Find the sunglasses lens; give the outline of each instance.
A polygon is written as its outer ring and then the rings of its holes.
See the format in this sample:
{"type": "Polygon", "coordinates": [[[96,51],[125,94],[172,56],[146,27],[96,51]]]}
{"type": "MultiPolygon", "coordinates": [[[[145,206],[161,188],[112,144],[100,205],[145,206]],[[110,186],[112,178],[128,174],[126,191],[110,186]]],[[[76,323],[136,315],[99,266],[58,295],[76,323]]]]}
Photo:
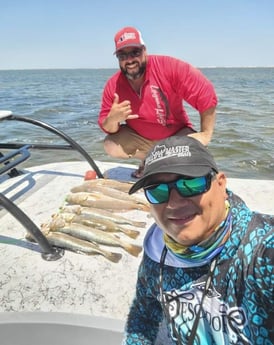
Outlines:
{"type": "Polygon", "coordinates": [[[190,179],[185,179],[181,178],[176,181],[168,183],[164,183],[144,188],[145,195],[148,201],[152,204],[159,204],[164,203],[168,201],[171,189],[175,188],[179,194],[183,197],[190,197],[198,195],[204,193],[209,190],[211,182],[212,174],[209,175],[190,179]]]}
{"type": "Polygon", "coordinates": [[[116,54],[117,57],[119,61],[123,61],[127,59],[127,54],[123,53],[118,53],[120,54],[116,54]]]}
{"type": "Polygon", "coordinates": [[[144,49],[135,49],[127,53],[117,53],[116,55],[119,61],[124,61],[128,59],[129,57],[133,58],[138,57],[142,54],[142,50],[144,49]]]}
{"type": "Polygon", "coordinates": [[[156,186],[151,188],[149,188],[144,190],[147,200],[152,204],[156,204],[163,203],[167,201],[168,201],[169,195],[169,188],[167,184],[160,184],[156,186]]]}
{"type": "Polygon", "coordinates": [[[132,58],[135,57],[139,57],[141,54],[142,50],[140,49],[136,49],[129,53],[129,54],[132,58]]]}
{"type": "Polygon", "coordinates": [[[207,180],[206,176],[202,176],[204,177],[200,177],[191,179],[180,179],[176,181],[176,188],[179,193],[184,197],[189,197],[204,193],[207,189],[207,180]]]}

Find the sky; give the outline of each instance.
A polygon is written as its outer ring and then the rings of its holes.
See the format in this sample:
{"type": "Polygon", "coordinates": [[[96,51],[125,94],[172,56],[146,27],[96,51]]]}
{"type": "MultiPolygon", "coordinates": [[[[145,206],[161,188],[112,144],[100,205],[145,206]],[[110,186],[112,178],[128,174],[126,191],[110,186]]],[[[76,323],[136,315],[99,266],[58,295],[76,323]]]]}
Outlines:
{"type": "Polygon", "coordinates": [[[274,0],[171,0],[167,1],[139,0],[131,1],[113,0],[0,0],[0,70],[13,69],[88,68],[118,68],[117,58],[113,54],[115,33],[124,26],[134,26],[141,31],[149,54],[170,55],[188,62],[197,67],[265,67],[274,66],[274,0]]]}

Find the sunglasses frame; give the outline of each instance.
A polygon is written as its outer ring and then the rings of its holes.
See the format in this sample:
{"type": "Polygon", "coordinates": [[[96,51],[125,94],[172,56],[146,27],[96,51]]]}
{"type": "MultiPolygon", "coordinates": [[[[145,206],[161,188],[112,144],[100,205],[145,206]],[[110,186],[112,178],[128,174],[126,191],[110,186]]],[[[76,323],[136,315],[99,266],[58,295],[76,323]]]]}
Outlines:
{"type": "Polygon", "coordinates": [[[132,58],[140,57],[142,55],[143,51],[144,48],[142,47],[140,48],[136,48],[126,53],[127,52],[116,53],[116,56],[119,61],[124,61],[128,60],[129,57],[132,58]]]}
{"type": "Polygon", "coordinates": [[[211,183],[213,178],[216,174],[216,172],[212,170],[207,174],[208,175],[191,178],[185,178],[181,177],[174,181],[166,183],[167,182],[150,185],[143,187],[145,196],[149,203],[157,205],[158,204],[167,203],[170,197],[171,190],[174,188],[181,197],[188,198],[203,194],[204,193],[208,191],[211,187],[211,183]],[[203,191],[202,192],[194,193],[190,195],[183,195],[181,191],[179,189],[177,185],[178,181],[182,180],[185,181],[199,179],[201,178],[205,178],[205,187],[203,191]],[[167,198],[166,200],[159,202],[151,202],[151,201],[147,195],[147,193],[149,190],[157,188],[160,185],[167,185],[167,192],[168,190],[167,198]]]}

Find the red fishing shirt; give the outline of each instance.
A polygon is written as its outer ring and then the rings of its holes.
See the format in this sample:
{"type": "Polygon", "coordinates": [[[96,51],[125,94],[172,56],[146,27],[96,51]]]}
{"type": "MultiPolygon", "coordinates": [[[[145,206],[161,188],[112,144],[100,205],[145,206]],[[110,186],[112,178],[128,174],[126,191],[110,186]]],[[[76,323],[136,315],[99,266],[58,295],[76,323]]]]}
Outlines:
{"type": "Polygon", "coordinates": [[[128,81],[120,70],[108,80],[103,91],[101,109],[98,120],[99,125],[103,131],[102,123],[107,116],[112,106],[115,92],[119,95],[119,102],[126,100],[131,101],[132,114],[138,114],[139,118],[126,121],[127,125],[134,130],[140,135],[151,140],[160,140],[173,135],[181,129],[185,127],[193,127],[183,105],[184,100],[200,113],[208,109],[217,105],[217,97],[213,85],[200,71],[189,64],[174,57],[149,55],[146,70],[145,81],[142,87],[140,95],[132,89],[128,81]]]}

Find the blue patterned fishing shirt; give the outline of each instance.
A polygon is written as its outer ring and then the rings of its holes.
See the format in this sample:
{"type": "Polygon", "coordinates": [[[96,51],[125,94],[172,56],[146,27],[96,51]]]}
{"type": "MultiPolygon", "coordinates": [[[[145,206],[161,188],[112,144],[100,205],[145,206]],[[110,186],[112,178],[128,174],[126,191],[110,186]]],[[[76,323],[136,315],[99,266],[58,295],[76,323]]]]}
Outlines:
{"type": "MultiPolygon", "coordinates": [[[[230,237],[218,257],[212,283],[202,305],[202,310],[194,342],[195,345],[237,345],[270,345],[274,343],[274,216],[262,214],[250,210],[238,196],[228,191],[232,217],[232,229],[230,237]]],[[[139,268],[136,289],[136,294],[131,306],[127,320],[123,345],[153,345],[157,336],[159,325],[164,318],[169,327],[171,344],[188,344],[186,340],[191,331],[205,285],[210,263],[206,261],[198,266],[194,264],[187,264],[168,252],[163,269],[163,290],[168,312],[164,315],[160,300],[159,286],[160,258],[164,245],[162,231],[155,223],[149,230],[144,241],[144,255],[139,268]],[[181,343],[176,340],[179,332],[181,343]]]]}

